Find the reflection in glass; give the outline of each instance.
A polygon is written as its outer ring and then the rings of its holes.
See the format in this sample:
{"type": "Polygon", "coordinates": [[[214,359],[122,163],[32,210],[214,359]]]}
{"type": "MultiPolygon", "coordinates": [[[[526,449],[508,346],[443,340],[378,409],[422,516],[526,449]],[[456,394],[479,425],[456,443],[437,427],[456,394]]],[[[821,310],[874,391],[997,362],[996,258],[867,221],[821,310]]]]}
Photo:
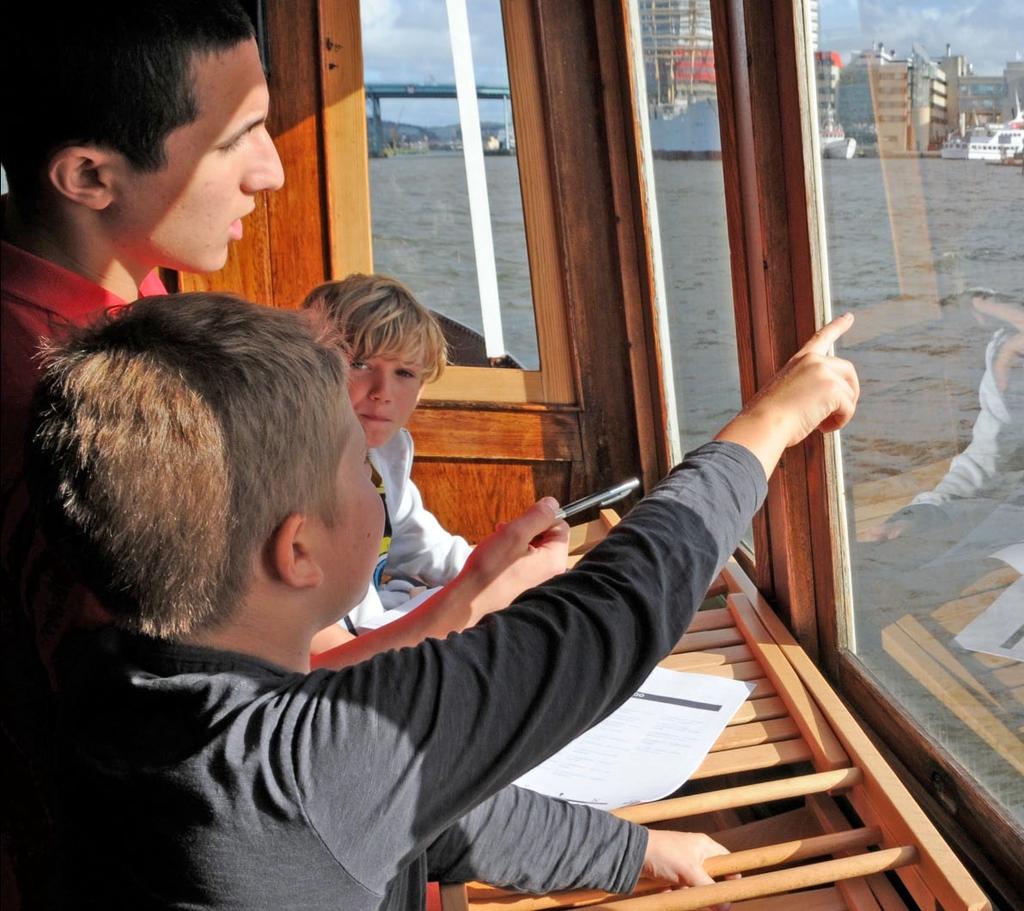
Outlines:
{"type": "MultiPolygon", "coordinates": [[[[823,54],[840,62],[833,89],[815,93],[832,101],[834,119],[856,143],[856,157],[822,160],[832,308],[858,314],[841,352],[857,364],[864,392],[857,418],[843,434],[843,460],[848,501],[853,607],[848,647],[917,724],[1013,815],[1024,822],[1024,580],[1024,305],[1020,239],[1024,234],[1020,165],[1011,155],[989,157],[982,147],[1000,133],[1024,133],[1014,92],[1024,73],[996,29],[950,33],[974,44],[953,50],[933,29],[921,3],[902,4],[907,14],[899,28],[876,4],[860,4],[859,16],[844,4],[823,0],[816,70],[821,79],[823,54]],[[873,42],[876,34],[901,35],[894,47],[873,42]],[[977,90],[999,84],[997,96],[977,90]]],[[[818,110],[821,129],[829,112],[818,110]]]]}
{"type": "MultiPolygon", "coordinates": [[[[482,335],[478,346],[483,356],[481,297],[478,278],[451,47],[436,37],[449,31],[444,1],[416,5],[367,0],[361,5],[368,112],[368,143],[371,150],[370,182],[375,270],[397,277],[410,286],[425,305],[482,335]]],[[[468,12],[485,162],[485,174],[504,348],[509,357],[499,363],[537,370],[539,359],[509,93],[509,85],[499,0],[484,0],[470,4],[468,12]]]]}
{"type": "MultiPolygon", "coordinates": [[[[655,253],[657,293],[668,344],[663,354],[669,387],[670,426],[677,456],[707,441],[741,406],[727,231],[710,0],[635,0],[631,10],[642,56],[643,72],[638,74],[639,109],[647,114],[649,175],[654,197],[649,200],[655,253]]],[[[752,550],[752,533],[747,532],[743,540],[752,550]]]]}

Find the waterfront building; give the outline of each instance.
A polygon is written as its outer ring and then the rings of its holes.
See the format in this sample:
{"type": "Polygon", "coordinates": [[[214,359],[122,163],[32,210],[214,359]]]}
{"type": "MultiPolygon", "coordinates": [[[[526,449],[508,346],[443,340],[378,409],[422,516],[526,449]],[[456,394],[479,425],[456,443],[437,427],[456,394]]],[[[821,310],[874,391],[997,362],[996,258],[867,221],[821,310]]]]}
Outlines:
{"type": "Polygon", "coordinates": [[[946,79],[946,91],[947,125],[950,131],[955,131],[964,136],[967,131],[966,115],[961,111],[959,102],[961,87],[961,79],[970,74],[970,66],[965,55],[951,55],[951,45],[947,44],[945,55],[939,59],[938,64],[942,69],[946,79]]]}
{"type": "Polygon", "coordinates": [[[649,102],[654,117],[672,117],[696,102],[707,101],[717,103],[711,20],[710,0],[639,0],[639,17],[649,102]]]}
{"type": "Polygon", "coordinates": [[[1018,60],[1013,62],[1008,62],[1004,70],[1004,80],[1006,87],[1006,94],[1003,109],[1003,122],[1007,123],[1020,114],[1019,105],[1024,103],[1024,60],[1018,60]]]}
{"type": "Polygon", "coordinates": [[[959,110],[968,128],[1003,121],[1005,104],[1013,99],[1007,99],[1007,86],[1003,75],[974,75],[973,68],[969,67],[969,74],[960,78],[959,95],[959,110]]]}
{"type": "Polygon", "coordinates": [[[939,64],[931,60],[926,51],[919,44],[914,44],[908,62],[908,82],[910,117],[910,133],[908,139],[908,150],[920,152],[938,149],[949,132],[948,119],[946,73],[939,64]]]}
{"type": "Polygon", "coordinates": [[[817,93],[817,106],[819,127],[823,127],[832,122],[842,122],[838,119],[836,108],[840,76],[843,65],[840,54],[835,51],[816,51],[814,55],[817,93]]]}
{"type": "Polygon", "coordinates": [[[879,41],[872,49],[853,54],[847,65],[841,70],[837,86],[836,111],[837,119],[842,123],[847,136],[855,138],[860,149],[869,154],[876,152],[878,147],[878,127],[875,117],[875,109],[870,81],[869,70],[884,66],[894,59],[879,41]]]}

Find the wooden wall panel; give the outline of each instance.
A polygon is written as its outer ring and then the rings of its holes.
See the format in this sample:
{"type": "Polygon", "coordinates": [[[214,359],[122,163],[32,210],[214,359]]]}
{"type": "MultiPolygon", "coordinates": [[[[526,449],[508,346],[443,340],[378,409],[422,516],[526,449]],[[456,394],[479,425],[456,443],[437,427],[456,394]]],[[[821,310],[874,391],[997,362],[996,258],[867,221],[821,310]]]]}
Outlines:
{"type": "Polygon", "coordinates": [[[318,20],[316,0],[294,0],[288,3],[270,3],[267,10],[271,49],[271,70],[268,78],[271,97],[270,128],[282,160],[286,177],[284,186],[269,197],[270,225],[270,268],[274,283],[274,305],[280,307],[298,307],[308,291],[328,276],[327,224],[321,151],[321,111],[318,20]]]}
{"type": "Polygon", "coordinates": [[[577,362],[585,488],[593,489],[638,472],[640,462],[628,323],[623,302],[622,264],[618,242],[613,177],[609,160],[609,142],[624,143],[624,135],[609,136],[593,3],[535,0],[539,49],[543,76],[556,207],[561,225],[565,283],[568,293],[569,331],[577,362]]]}
{"type": "Polygon", "coordinates": [[[578,414],[575,410],[466,408],[427,406],[421,405],[414,414],[409,428],[414,436],[417,456],[440,458],[446,455],[463,459],[508,459],[538,461],[580,461],[582,457],[578,414]]]}
{"type": "Polygon", "coordinates": [[[491,532],[498,521],[505,521],[524,510],[541,496],[550,495],[565,503],[575,496],[573,482],[581,474],[582,458],[578,412],[574,409],[536,409],[532,410],[423,406],[415,412],[410,428],[415,440],[416,458],[413,474],[429,509],[433,510],[445,527],[475,541],[491,532]]]}
{"type": "Polygon", "coordinates": [[[359,0],[322,0],[318,3],[321,47],[320,69],[324,98],[323,115],[326,195],[327,201],[326,224],[330,241],[330,275],[340,278],[354,272],[370,273],[373,268],[365,89],[359,0]]]}
{"type": "Polygon", "coordinates": [[[461,534],[472,542],[477,542],[493,531],[497,523],[510,520],[534,503],[540,495],[553,495],[562,502],[568,501],[573,483],[574,468],[578,468],[578,463],[560,462],[458,461],[423,459],[417,457],[412,477],[423,493],[425,504],[448,530],[461,534]]]}

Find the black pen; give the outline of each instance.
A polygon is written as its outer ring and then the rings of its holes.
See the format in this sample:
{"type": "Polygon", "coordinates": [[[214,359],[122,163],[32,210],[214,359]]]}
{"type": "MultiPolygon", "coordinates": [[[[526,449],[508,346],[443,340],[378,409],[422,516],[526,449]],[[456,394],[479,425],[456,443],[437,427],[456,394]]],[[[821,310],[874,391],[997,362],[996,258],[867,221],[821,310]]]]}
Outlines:
{"type": "Polygon", "coordinates": [[[566,519],[592,507],[604,507],[624,498],[640,486],[640,480],[634,477],[612,487],[572,502],[560,508],[556,514],[557,519],[566,519]]]}

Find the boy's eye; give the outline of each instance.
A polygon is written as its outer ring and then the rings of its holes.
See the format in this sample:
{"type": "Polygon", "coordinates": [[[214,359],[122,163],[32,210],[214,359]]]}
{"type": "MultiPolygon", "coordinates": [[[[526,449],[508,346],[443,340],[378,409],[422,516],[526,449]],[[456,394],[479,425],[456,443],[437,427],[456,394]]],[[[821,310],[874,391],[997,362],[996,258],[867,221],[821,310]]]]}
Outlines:
{"type": "Polygon", "coordinates": [[[397,371],[399,376],[406,378],[416,379],[417,375],[414,371],[406,368],[401,368],[397,371]]]}
{"type": "Polygon", "coordinates": [[[350,364],[350,368],[353,370],[364,370],[368,368],[368,364],[364,361],[357,359],[353,359],[350,364]]]}

